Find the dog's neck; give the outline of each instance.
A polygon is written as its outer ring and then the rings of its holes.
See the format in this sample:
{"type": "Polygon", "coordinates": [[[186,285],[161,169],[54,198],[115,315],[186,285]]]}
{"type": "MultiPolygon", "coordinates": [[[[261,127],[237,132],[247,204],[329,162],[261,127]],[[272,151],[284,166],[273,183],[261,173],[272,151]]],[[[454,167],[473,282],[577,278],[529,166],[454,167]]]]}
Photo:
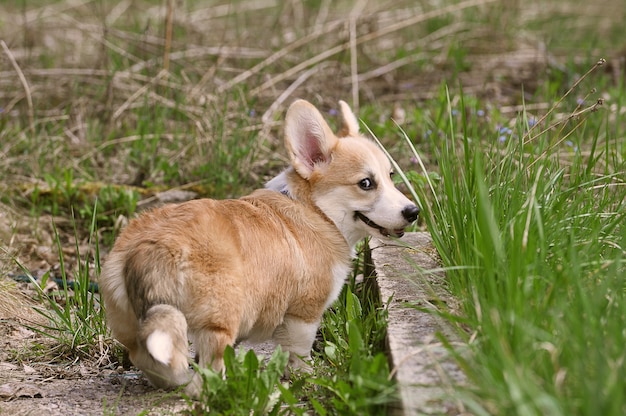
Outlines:
{"type": "Polygon", "coordinates": [[[335,222],[319,208],[311,196],[310,185],[307,181],[298,175],[292,167],[290,167],[266,183],[265,188],[272,190],[277,191],[295,201],[298,201],[309,206],[329,223],[333,225],[342,236],[350,248],[352,254],[354,255],[356,243],[350,236],[346,236],[335,222]]]}

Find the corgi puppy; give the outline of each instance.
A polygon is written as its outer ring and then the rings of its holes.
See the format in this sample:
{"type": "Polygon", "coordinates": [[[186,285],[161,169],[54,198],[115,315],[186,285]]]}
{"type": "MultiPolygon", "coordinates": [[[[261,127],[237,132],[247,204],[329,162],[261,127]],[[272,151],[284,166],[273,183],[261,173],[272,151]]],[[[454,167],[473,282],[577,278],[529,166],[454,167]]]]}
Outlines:
{"type": "Polygon", "coordinates": [[[305,367],[322,315],[337,297],[350,270],[356,244],[366,236],[401,237],[405,228],[418,218],[419,209],[394,186],[390,161],[376,144],[360,134],[356,117],[345,102],[340,101],[343,128],[334,134],[318,110],[307,101],[297,100],[287,110],[285,125],[285,145],[291,161],[291,167],[267,183],[267,187],[239,199],[227,200],[200,199],[154,209],[131,221],[120,234],[102,269],[99,285],[112,335],[128,349],[130,359],[156,387],[169,388],[187,384],[186,393],[197,398],[202,390],[202,379],[189,368],[189,340],[193,343],[199,366],[223,371],[223,351],[242,339],[254,342],[271,339],[290,354],[290,366],[305,367]]]}

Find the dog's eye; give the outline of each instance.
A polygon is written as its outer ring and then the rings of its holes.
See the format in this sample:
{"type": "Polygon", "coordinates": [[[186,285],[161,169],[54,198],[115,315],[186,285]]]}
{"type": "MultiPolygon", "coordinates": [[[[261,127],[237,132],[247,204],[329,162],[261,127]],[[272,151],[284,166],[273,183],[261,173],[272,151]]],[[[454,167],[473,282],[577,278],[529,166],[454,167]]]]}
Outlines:
{"type": "Polygon", "coordinates": [[[366,190],[371,190],[374,186],[373,181],[369,178],[363,178],[358,184],[361,189],[366,190]]]}

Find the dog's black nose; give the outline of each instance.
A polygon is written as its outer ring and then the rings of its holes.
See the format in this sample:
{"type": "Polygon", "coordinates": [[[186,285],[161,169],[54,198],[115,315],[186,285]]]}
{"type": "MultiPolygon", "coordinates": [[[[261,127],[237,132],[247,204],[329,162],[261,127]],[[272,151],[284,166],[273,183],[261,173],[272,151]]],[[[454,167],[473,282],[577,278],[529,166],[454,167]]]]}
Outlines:
{"type": "Polygon", "coordinates": [[[405,219],[410,223],[411,223],[417,220],[419,213],[419,208],[415,205],[408,205],[403,209],[402,214],[405,219]]]}

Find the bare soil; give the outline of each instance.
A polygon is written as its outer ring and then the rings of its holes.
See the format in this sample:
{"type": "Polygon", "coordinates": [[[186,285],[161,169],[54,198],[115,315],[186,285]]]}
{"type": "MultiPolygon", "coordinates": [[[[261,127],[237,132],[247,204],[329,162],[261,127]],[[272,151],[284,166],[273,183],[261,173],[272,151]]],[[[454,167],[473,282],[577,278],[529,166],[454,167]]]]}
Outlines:
{"type": "MultiPolygon", "coordinates": [[[[161,391],[149,385],[147,381],[139,372],[99,366],[96,361],[84,360],[76,362],[48,362],[42,354],[43,361],[34,360],[30,357],[35,348],[45,349],[54,347],[50,340],[25,327],[33,321],[14,316],[10,317],[5,314],[0,320],[0,414],[22,415],[41,414],[42,410],[47,415],[138,414],[178,414],[184,409],[188,409],[189,405],[176,393],[161,391]],[[25,362],[20,359],[20,355],[25,355],[25,362]]],[[[24,316],[29,312],[25,309],[19,312],[24,316]]]]}
{"type": "MultiPolygon", "coordinates": [[[[113,370],[97,368],[87,363],[53,365],[43,363],[17,364],[6,362],[0,362],[0,414],[25,415],[34,415],[43,412],[47,415],[145,414],[153,415],[178,414],[190,406],[178,395],[154,389],[141,374],[129,371],[120,372],[113,370]]],[[[4,344],[21,343],[19,331],[8,335],[4,344]]],[[[3,331],[13,325],[4,325],[3,331]]]]}

